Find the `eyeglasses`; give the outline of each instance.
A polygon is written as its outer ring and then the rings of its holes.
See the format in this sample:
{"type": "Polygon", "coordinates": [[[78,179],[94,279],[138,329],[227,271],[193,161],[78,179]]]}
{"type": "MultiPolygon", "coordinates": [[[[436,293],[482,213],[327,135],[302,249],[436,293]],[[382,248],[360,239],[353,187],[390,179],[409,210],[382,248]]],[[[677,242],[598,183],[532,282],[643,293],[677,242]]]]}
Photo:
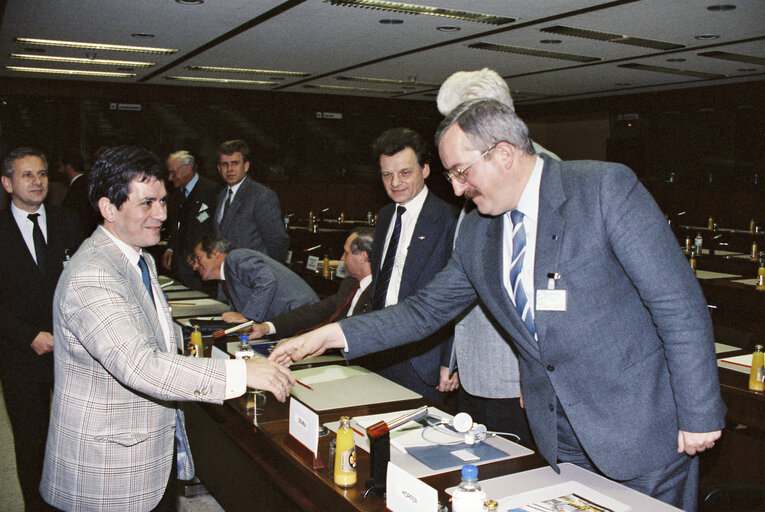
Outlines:
{"type": "Polygon", "coordinates": [[[499,142],[497,142],[462,169],[455,167],[443,172],[446,178],[451,184],[453,180],[460,184],[465,184],[467,180],[467,174],[470,168],[479,161],[496,148],[499,142]]]}

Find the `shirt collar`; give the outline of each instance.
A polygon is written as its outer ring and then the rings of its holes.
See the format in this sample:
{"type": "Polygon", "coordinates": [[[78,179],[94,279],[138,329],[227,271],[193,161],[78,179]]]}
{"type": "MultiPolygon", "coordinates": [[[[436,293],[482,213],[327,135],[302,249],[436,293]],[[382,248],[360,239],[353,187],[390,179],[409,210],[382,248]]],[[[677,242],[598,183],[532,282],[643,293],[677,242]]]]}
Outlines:
{"type": "Polygon", "coordinates": [[[127,244],[119,239],[102,225],[99,225],[99,228],[111,238],[122,252],[131,264],[139,271],[138,266],[139,257],[142,255],[142,251],[136,251],[131,247],[127,244]]]}
{"type": "Polygon", "coordinates": [[[195,173],[193,178],[184,187],[187,192],[185,197],[188,197],[199,179],[199,174],[195,173]]]}
{"type": "Polygon", "coordinates": [[[47,219],[44,204],[41,204],[39,208],[34,212],[28,212],[21,209],[15,206],[15,205],[11,200],[10,205],[11,211],[17,223],[17,225],[21,226],[23,222],[29,222],[28,215],[32,213],[36,213],[40,214],[38,221],[47,225],[45,220],[47,219]]]}
{"type": "Polygon", "coordinates": [[[523,213],[525,217],[529,217],[536,222],[538,217],[539,201],[539,195],[541,183],[541,177],[544,165],[544,160],[538,156],[536,156],[534,167],[531,175],[526,185],[516,208],[523,213]]]}
{"type": "Polygon", "coordinates": [[[371,284],[372,279],[372,275],[370,274],[362,278],[359,282],[359,289],[363,291],[364,290],[371,284]]]}
{"type": "MultiPolygon", "coordinates": [[[[405,204],[401,205],[406,208],[406,213],[409,214],[409,218],[418,218],[420,212],[428,194],[428,189],[425,185],[422,190],[411,200],[405,204]]],[[[399,204],[397,202],[397,207],[399,204]]]]}

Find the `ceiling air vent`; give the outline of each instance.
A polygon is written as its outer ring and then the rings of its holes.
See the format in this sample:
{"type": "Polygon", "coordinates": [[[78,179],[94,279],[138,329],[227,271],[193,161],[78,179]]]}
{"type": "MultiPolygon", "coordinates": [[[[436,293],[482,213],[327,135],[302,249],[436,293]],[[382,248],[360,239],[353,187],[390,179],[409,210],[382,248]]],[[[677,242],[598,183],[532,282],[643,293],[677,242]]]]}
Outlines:
{"type": "Polygon", "coordinates": [[[624,35],[566,26],[558,25],[541,29],[542,32],[551,33],[607,42],[629,45],[660,50],[672,50],[684,48],[684,45],[640,38],[624,35]]]}
{"type": "Polygon", "coordinates": [[[469,48],[487,50],[510,53],[530,56],[554,59],[586,63],[596,62],[601,60],[600,58],[543,50],[528,48],[504,45],[486,42],[479,42],[468,45],[469,48]]]}
{"type": "Polygon", "coordinates": [[[435,7],[378,0],[323,0],[329,4],[335,6],[353,7],[416,15],[420,14],[494,25],[502,25],[514,22],[516,18],[486,14],[435,7]]]}

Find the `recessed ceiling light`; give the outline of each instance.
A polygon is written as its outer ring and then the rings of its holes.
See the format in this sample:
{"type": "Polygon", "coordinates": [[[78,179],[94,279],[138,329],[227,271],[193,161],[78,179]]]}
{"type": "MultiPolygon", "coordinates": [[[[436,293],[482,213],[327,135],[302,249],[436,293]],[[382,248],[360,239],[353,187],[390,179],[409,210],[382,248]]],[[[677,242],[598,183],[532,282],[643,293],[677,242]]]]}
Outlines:
{"type": "Polygon", "coordinates": [[[684,62],[687,60],[684,58],[669,58],[665,60],[668,62],[684,62]]]}
{"type": "Polygon", "coordinates": [[[10,57],[18,59],[38,61],[57,62],[100,65],[116,66],[149,67],[156,65],[152,62],[115,60],[88,58],[78,58],[70,57],[50,56],[28,55],[22,54],[10,54],[10,57]]]}
{"type": "Polygon", "coordinates": [[[132,36],[131,37],[142,39],[148,39],[153,38],[156,36],[154,34],[144,33],[134,33],[130,35],[132,36]]]}
{"type": "Polygon", "coordinates": [[[15,42],[45,46],[64,47],[83,49],[90,49],[110,51],[117,51],[160,54],[172,54],[179,51],[175,49],[125,45],[121,45],[102,43],[94,43],[71,41],[56,40],[29,38],[15,38],[15,42]]]}
{"type": "Polygon", "coordinates": [[[214,78],[198,77],[170,76],[165,76],[166,81],[167,80],[211,83],[234,84],[257,85],[276,85],[276,82],[255,80],[235,79],[214,78]]]}
{"type": "Polygon", "coordinates": [[[198,5],[204,3],[204,0],[175,0],[177,3],[185,5],[198,5]]]}
{"type": "Polygon", "coordinates": [[[736,71],[741,72],[748,73],[752,72],[756,72],[758,70],[755,68],[750,68],[746,67],[748,68],[740,68],[736,71]]]}
{"type": "Polygon", "coordinates": [[[559,44],[563,41],[556,39],[544,39],[540,41],[540,43],[545,44],[559,44]]]}
{"type": "Polygon", "coordinates": [[[711,11],[716,12],[730,11],[736,9],[736,6],[731,4],[720,4],[716,5],[712,5],[707,7],[707,10],[711,11]]]}
{"type": "Polygon", "coordinates": [[[720,36],[715,34],[703,34],[695,36],[695,39],[700,40],[714,40],[719,39],[720,36]]]}
{"type": "Polygon", "coordinates": [[[352,7],[414,15],[427,15],[495,25],[502,25],[508,23],[515,22],[515,18],[475,12],[458,10],[447,8],[396,2],[384,0],[324,0],[324,2],[334,6],[352,7]]]}
{"type": "Polygon", "coordinates": [[[186,69],[190,71],[203,71],[220,73],[241,74],[254,74],[302,78],[310,76],[310,73],[292,71],[272,70],[249,68],[221,67],[220,66],[186,66],[186,69]]]}
{"type": "Polygon", "coordinates": [[[378,21],[380,24],[389,25],[396,25],[403,24],[403,20],[399,19],[382,19],[378,21]]]}
{"type": "Polygon", "coordinates": [[[85,71],[81,70],[64,69],[42,68],[18,67],[16,66],[7,66],[5,68],[13,71],[26,72],[52,74],[81,75],[90,76],[113,77],[117,77],[124,78],[137,76],[133,73],[113,72],[85,71]]]}
{"type": "Polygon", "coordinates": [[[438,31],[447,32],[456,32],[461,30],[461,27],[450,25],[442,25],[444,26],[439,26],[436,28],[438,31]]]}

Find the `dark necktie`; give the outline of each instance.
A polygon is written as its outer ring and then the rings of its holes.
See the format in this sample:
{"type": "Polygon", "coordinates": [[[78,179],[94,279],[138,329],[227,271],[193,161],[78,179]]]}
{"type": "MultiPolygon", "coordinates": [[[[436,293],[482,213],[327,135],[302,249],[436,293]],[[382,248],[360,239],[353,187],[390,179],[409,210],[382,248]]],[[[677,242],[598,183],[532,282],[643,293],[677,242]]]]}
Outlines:
{"type": "Polygon", "coordinates": [[[219,224],[223,223],[226,217],[232,201],[233,193],[232,189],[230,187],[228,190],[228,195],[227,199],[224,204],[224,207],[222,216],[219,224]]]}
{"type": "Polygon", "coordinates": [[[401,217],[406,210],[405,206],[397,205],[396,216],[394,228],[385,256],[382,267],[376,281],[374,292],[373,305],[374,310],[382,309],[385,305],[386,297],[390,279],[395,260],[396,253],[401,230],[401,217]]]}
{"type": "Polygon", "coordinates": [[[525,230],[523,226],[523,213],[514,209],[511,213],[511,218],[513,225],[513,232],[512,243],[513,247],[510,273],[511,285],[513,289],[513,295],[516,307],[522,319],[532,336],[535,334],[535,327],[533,318],[525,291],[522,283],[521,274],[526,248],[526,239],[525,230]]]}
{"type": "Polygon", "coordinates": [[[45,274],[46,262],[46,242],[38,221],[39,213],[34,213],[27,216],[28,219],[32,221],[34,225],[33,230],[33,238],[35,255],[38,268],[45,274]]]}
{"type": "Polygon", "coordinates": [[[329,318],[313,326],[297,331],[292,335],[295,336],[317,329],[332,322],[339,317],[342,312],[347,308],[352,301],[359,287],[359,282],[357,281],[355,285],[341,304],[329,318]]]}
{"type": "Polygon", "coordinates": [[[145,260],[144,260],[143,256],[139,256],[138,265],[141,271],[142,277],[143,282],[150,297],[154,304],[154,301],[149,270],[145,260]]]}

